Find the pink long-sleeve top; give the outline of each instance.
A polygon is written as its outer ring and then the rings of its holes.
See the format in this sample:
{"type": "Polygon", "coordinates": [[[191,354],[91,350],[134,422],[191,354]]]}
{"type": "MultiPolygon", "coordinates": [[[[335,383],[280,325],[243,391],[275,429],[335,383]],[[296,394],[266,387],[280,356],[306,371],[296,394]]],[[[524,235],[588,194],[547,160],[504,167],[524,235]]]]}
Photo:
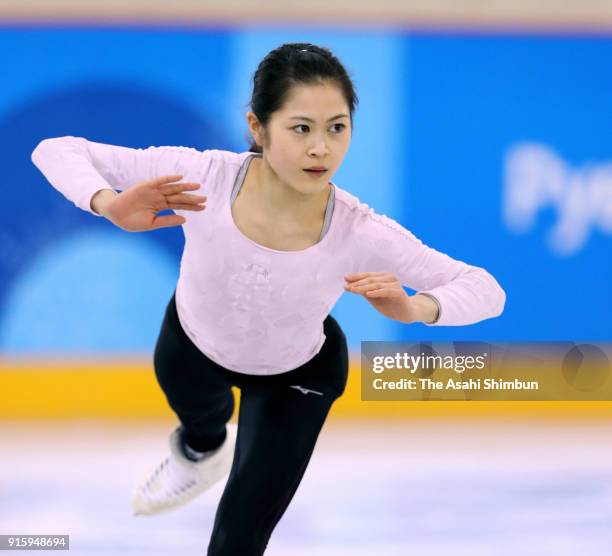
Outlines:
{"type": "Polygon", "coordinates": [[[505,303],[505,292],[486,270],[454,259],[425,245],[395,220],[377,213],[353,195],[333,183],[321,239],[315,245],[299,251],[279,251],[258,244],[244,235],[233,222],[231,207],[254,153],[166,146],[137,149],[92,142],[80,137],[67,136],[43,140],[32,153],[32,160],[52,185],[76,206],[97,216],[90,206],[91,198],[100,189],[125,189],[140,182],[165,175],[183,175],[181,182],[199,182],[202,188],[196,192],[207,196],[206,210],[199,212],[175,210],[186,218],[183,228],[185,240],[176,292],[177,311],[184,331],[201,352],[217,363],[233,371],[256,375],[272,375],[295,369],[317,355],[324,342],[323,322],[344,291],[344,275],[361,272],[380,271],[393,273],[407,287],[433,297],[440,306],[439,317],[433,326],[469,324],[500,315],[505,303]]]}

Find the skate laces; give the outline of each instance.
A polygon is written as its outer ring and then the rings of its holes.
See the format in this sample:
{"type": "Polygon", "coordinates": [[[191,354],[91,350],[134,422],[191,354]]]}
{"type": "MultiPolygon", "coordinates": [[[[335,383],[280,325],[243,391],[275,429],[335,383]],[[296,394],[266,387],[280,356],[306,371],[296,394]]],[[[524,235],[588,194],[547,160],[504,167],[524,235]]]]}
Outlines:
{"type": "Polygon", "coordinates": [[[192,470],[186,466],[176,462],[173,456],[167,456],[147,480],[144,485],[144,490],[146,494],[151,495],[157,492],[163,488],[168,495],[179,497],[187,493],[198,484],[196,468],[192,470]]]}

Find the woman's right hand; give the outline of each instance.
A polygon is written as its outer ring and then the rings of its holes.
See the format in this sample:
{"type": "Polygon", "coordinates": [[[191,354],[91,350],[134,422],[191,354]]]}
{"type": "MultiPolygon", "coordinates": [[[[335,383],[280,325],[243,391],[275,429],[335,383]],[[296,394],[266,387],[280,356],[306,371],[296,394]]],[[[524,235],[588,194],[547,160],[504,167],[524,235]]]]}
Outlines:
{"type": "Polygon", "coordinates": [[[135,232],[182,225],[186,220],[183,216],[173,215],[156,216],[161,210],[171,209],[201,211],[205,209],[204,203],[208,197],[204,196],[187,194],[182,192],[200,189],[200,183],[172,183],[181,179],[182,175],[171,175],[157,178],[139,183],[125,190],[119,194],[114,194],[109,190],[100,190],[93,197],[91,201],[91,207],[97,212],[122,229],[135,232]]]}

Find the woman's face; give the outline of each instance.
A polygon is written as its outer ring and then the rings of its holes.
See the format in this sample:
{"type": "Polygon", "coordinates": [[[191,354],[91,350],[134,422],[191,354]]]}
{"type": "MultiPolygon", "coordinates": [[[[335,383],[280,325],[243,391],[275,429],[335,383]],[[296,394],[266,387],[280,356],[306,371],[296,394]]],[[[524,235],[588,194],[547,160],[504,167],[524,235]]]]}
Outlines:
{"type": "Polygon", "coordinates": [[[266,131],[263,149],[263,156],[278,178],[300,193],[311,194],[325,190],[329,181],[339,167],[349,147],[351,136],[351,126],[349,108],[339,87],[333,83],[327,81],[319,84],[293,86],[284,105],[271,115],[266,131]],[[315,167],[325,167],[325,171],[318,174],[304,170],[315,167]]]}

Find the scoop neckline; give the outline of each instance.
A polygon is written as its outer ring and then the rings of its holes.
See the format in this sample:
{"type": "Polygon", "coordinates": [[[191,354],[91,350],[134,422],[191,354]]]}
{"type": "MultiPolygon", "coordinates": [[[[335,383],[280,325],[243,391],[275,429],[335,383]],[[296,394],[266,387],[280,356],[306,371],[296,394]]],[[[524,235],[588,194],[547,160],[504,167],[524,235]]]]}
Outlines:
{"type": "MultiPolygon", "coordinates": [[[[279,250],[270,248],[262,245],[256,242],[244,234],[238,227],[233,219],[232,210],[232,192],[235,186],[231,186],[229,197],[226,198],[226,215],[232,228],[234,233],[256,247],[262,250],[278,254],[303,254],[319,248],[328,239],[335,227],[335,208],[332,212],[327,232],[320,241],[310,246],[300,250],[279,250]]],[[[248,166],[244,172],[243,183],[250,165],[253,158],[257,157],[261,158],[260,153],[250,153],[244,159],[239,169],[234,181],[234,185],[244,166],[248,166]]],[[[332,186],[334,197],[337,189],[333,181],[327,182],[332,186]]]]}

